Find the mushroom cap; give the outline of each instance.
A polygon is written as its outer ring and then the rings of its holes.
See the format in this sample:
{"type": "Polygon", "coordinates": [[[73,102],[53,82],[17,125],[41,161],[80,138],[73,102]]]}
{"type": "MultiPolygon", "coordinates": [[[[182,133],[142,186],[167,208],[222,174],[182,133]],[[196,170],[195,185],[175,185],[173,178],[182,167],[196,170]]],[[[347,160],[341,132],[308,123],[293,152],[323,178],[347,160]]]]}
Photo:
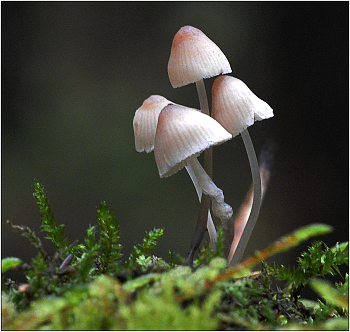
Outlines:
{"type": "Polygon", "coordinates": [[[203,151],[212,146],[220,144],[232,138],[232,135],[225,130],[218,122],[209,116],[197,110],[178,105],[171,104],[163,108],[159,116],[155,139],[154,150],[154,154],[160,177],[166,177],[176,173],[180,170],[187,164],[186,159],[191,156],[197,156],[203,151]]]}
{"type": "Polygon", "coordinates": [[[245,129],[253,124],[255,120],[260,121],[274,116],[272,108],[267,103],[256,96],[248,87],[245,83],[238,79],[231,76],[221,76],[215,79],[212,89],[212,117],[218,121],[225,129],[231,133],[233,137],[239,134],[245,129]]]}
{"type": "Polygon", "coordinates": [[[183,26],[176,34],[173,40],[168,66],[168,75],[173,88],[179,87],[196,82],[202,79],[222,74],[231,73],[231,67],[225,55],[216,44],[212,41],[200,30],[191,26],[183,26]]]}
{"type": "Polygon", "coordinates": [[[158,119],[159,114],[164,107],[172,102],[163,97],[159,95],[152,95],[144,101],[141,107],[136,110],[133,121],[133,125],[135,140],[135,148],[137,152],[144,152],[148,153],[154,150],[154,140],[158,119]]]}

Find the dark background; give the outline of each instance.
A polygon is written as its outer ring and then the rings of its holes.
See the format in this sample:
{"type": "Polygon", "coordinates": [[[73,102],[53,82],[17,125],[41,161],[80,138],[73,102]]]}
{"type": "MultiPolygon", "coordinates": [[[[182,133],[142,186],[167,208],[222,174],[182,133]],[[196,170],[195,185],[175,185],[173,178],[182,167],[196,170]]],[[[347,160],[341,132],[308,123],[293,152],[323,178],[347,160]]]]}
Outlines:
{"type": "MultiPolygon", "coordinates": [[[[199,206],[192,183],[184,170],[169,178],[159,179],[153,154],[140,154],[135,151],[132,122],[135,111],[150,94],[159,94],[176,103],[198,108],[198,100],[194,83],[176,90],[171,87],[167,74],[167,65],[173,36],[183,25],[191,25],[200,29],[221,48],[230,62],[233,76],[240,78],[261,98],[269,103],[274,110],[274,118],[256,123],[249,130],[258,154],[266,140],[273,139],[279,146],[274,174],[246,253],[250,254],[300,226],[315,223],[324,223],[334,226],[334,234],[321,237],[329,246],[348,239],[348,56],[348,2],[59,2],[2,2],[2,257],[15,256],[28,262],[36,252],[26,239],[13,232],[5,223],[7,218],[16,224],[27,225],[39,233],[40,219],[35,200],[32,196],[34,179],[43,181],[57,222],[66,224],[66,234],[82,242],[89,224],[96,224],[96,209],[103,200],[114,210],[120,225],[125,260],[135,243],[141,241],[145,230],[164,228],[165,232],[155,253],[166,258],[168,250],[184,255],[188,253],[199,206]]],[[[224,190],[226,201],[237,211],[251,182],[249,165],[241,138],[236,138],[214,149],[214,182],[224,190]]],[[[299,253],[307,248],[310,241],[287,254],[275,256],[272,260],[287,265],[293,265],[299,253]]],[[[207,79],[206,84],[209,96],[213,79],[207,79]]],[[[45,240],[46,249],[53,253],[53,247],[45,240]]]]}

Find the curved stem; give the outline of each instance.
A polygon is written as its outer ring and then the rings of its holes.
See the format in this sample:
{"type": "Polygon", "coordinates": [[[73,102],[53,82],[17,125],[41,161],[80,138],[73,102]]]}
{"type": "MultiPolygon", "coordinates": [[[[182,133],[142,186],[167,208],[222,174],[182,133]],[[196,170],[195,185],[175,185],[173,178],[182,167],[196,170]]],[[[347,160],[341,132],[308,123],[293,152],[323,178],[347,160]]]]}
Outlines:
{"type": "Polygon", "coordinates": [[[252,176],[253,182],[253,188],[254,192],[253,201],[251,212],[249,218],[245,227],[241,238],[238,244],[237,248],[229,265],[231,267],[235,265],[239,262],[242,257],[253,229],[254,227],[260,211],[261,201],[261,183],[260,172],[258,163],[254,148],[249,134],[246,128],[241,134],[247,153],[251,169],[252,176]]]}
{"type": "MultiPolygon", "coordinates": [[[[243,202],[240,207],[239,211],[236,215],[234,219],[234,238],[231,242],[230,251],[227,260],[229,262],[231,261],[244,230],[245,226],[247,223],[252,208],[253,196],[253,183],[249,189],[243,202]]],[[[258,161],[260,166],[261,188],[261,202],[263,202],[264,196],[266,192],[269,182],[271,174],[274,164],[274,156],[277,151],[277,144],[270,140],[268,140],[262,148],[258,161]]]]}
{"type": "MultiPolygon", "coordinates": [[[[216,251],[217,235],[217,234],[213,220],[211,215],[210,210],[208,212],[207,227],[211,245],[211,249],[214,253],[216,251]]],[[[193,183],[197,193],[199,201],[201,202],[202,198],[202,190],[194,173],[190,165],[186,165],[185,167],[193,183]]]]}
{"type": "Polygon", "coordinates": [[[212,180],[205,171],[199,162],[196,157],[192,156],[186,159],[187,162],[191,167],[193,171],[204,194],[210,196],[212,203],[213,213],[220,218],[223,223],[227,222],[228,219],[232,217],[233,212],[232,207],[224,202],[224,198],[223,191],[216,186],[212,180]]]}

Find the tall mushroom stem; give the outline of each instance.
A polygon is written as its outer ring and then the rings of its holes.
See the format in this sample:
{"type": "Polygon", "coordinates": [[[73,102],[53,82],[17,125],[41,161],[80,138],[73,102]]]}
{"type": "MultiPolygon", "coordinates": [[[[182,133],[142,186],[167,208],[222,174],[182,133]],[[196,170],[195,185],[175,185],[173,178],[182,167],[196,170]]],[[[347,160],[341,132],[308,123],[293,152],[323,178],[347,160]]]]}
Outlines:
{"type": "MultiPolygon", "coordinates": [[[[207,227],[210,240],[211,248],[211,249],[214,253],[216,250],[217,238],[217,234],[213,221],[210,210],[208,210],[207,223],[207,227]]],[[[194,173],[190,165],[186,165],[185,167],[193,183],[197,193],[199,201],[201,202],[202,198],[202,190],[194,173]]],[[[193,238],[197,237],[196,236],[195,234],[193,238]]],[[[208,204],[207,202],[206,205],[208,204]]]]}
{"type": "MultiPolygon", "coordinates": [[[[204,81],[202,78],[201,80],[197,81],[196,84],[197,91],[199,99],[200,107],[201,112],[207,115],[210,115],[209,108],[209,106],[206,91],[204,81]]],[[[204,152],[204,168],[207,174],[212,178],[212,148],[210,148],[205,151],[204,152]]]]}
{"type": "MultiPolygon", "coordinates": [[[[193,264],[193,260],[195,253],[199,247],[202,240],[204,236],[206,229],[206,227],[202,227],[203,223],[201,222],[207,220],[208,216],[208,212],[209,212],[206,206],[208,204],[201,204],[200,207],[196,228],[192,239],[189,256],[188,255],[187,261],[188,265],[194,270],[193,264]]],[[[207,195],[203,195],[201,200],[205,200],[210,201],[210,197],[207,195]]]]}
{"type": "Polygon", "coordinates": [[[261,201],[262,196],[261,189],[261,183],[260,172],[258,163],[254,148],[249,134],[247,128],[241,132],[242,138],[246,149],[251,169],[253,184],[253,188],[254,192],[253,201],[251,212],[241,238],[238,244],[237,248],[229,265],[231,267],[235,265],[239,262],[242,257],[253,229],[254,227],[260,211],[261,201]]]}
{"type": "MultiPolygon", "coordinates": [[[[231,245],[229,254],[227,258],[228,264],[232,259],[234,254],[248,220],[252,208],[253,198],[253,183],[249,189],[247,194],[239,210],[234,219],[234,237],[233,242],[231,239],[231,245]]],[[[274,164],[274,157],[277,151],[277,144],[270,140],[268,140],[264,145],[262,149],[258,160],[260,168],[261,186],[261,200],[263,203],[264,196],[267,189],[274,164]]]]}
{"type": "Polygon", "coordinates": [[[201,80],[200,80],[196,82],[196,86],[200,104],[200,108],[202,112],[208,115],[209,115],[209,106],[206,91],[204,81],[202,78],[201,80]]]}
{"type": "MultiPolygon", "coordinates": [[[[217,235],[210,213],[210,200],[200,198],[201,203],[199,215],[197,221],[196,229],[193,238],[194,239],[199,242],[195,246],[197,249],[203,238],[207,227],[209,234],[211,242],[211,250],[214,251],[216,250],[217,235]],[[204,213],[205,210],[208,210],[208,213],[204,213]],[[198,236],[199,233],[202,236],[198,236]]],[[[209,110],[209,106],[205,87],[204,80],[202,79],[196,82],[196,86],[200,105],[201,112],[207,115],[210,115],[209,110]]],[[[211,179],[212,175],[212,147],[204,151],[204,168],[206,172],[211,179]]]]}
{"type": "Polygon", "coordinates": [[[191,167],[193,171],[204,194],[210,196],[212,202],[212,206],[213,212],[216,216],[220,218],[223,223],[226,223],[228,219],[232,217],[233,212],[232,207],[224,202],[224,198],[223,191],[216,186],[212,180],[205,171],[195,156],[192,156],[186,159],[187,162],[191,167]]]}

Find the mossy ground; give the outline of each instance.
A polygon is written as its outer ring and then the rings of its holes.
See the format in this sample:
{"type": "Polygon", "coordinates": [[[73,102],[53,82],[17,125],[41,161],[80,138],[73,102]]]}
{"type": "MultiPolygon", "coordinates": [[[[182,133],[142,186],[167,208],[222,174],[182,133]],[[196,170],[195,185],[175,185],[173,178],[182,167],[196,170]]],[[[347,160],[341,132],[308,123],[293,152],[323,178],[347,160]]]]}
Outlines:
{"type": "Polygon", "coordinates": [[[41,215],[41,230],[55,245],[57,251],[51,258],[45,251],[39,237],[27,227],[9,224],[27,238],[39,250],[37,255],[28,265],[17,258],[2,259],[2,329],[14,329],[35,330],[39,329],[66,330],[178,330],[273,329],[348,330],[348,274],[342,276],[339,266],[348,265],[348,243],[338,243],[330,248],[318,239],[312,243],[307,252],[301,253],[296,268],[265,264],[263,260],[279,252],[285,251],[310,238],[330,232],[331,228],[325,225],[313,225],[300,229],[276,242],[239,265],[229,269],[222,253],[222,235],[220,231],[217,254],[211,253],[208,245],[203,248],[194,263],[195,271],[183,264],[184,260],[172,252],[167,259],[152,256],[152,252],[164,231],[157,229],[146,232],[142,243],[136,245],[127,259],[122,259],[122,243],[118,224],[112,212],[103,201],[97,211],[97,224],[87,230],[84,244],[71,243],[70,239],[64,238],[64,225],[57,226],[43,187],[40,183],[35,183],[35,193],[41,215]],[[21,285],[5,277],[9,269],[22,270],[28,281],[21,285]],[[308,284],[318,295],[318,302],[300,298],[301,290],[308,284]],[[343,282],[333,284],[323,277],[339,274],[343,282]],[[254,266],[262,262],[261,271],[253,271],[254,266]],[[280,286],[276,286],[277,279],[280,286]]]}

